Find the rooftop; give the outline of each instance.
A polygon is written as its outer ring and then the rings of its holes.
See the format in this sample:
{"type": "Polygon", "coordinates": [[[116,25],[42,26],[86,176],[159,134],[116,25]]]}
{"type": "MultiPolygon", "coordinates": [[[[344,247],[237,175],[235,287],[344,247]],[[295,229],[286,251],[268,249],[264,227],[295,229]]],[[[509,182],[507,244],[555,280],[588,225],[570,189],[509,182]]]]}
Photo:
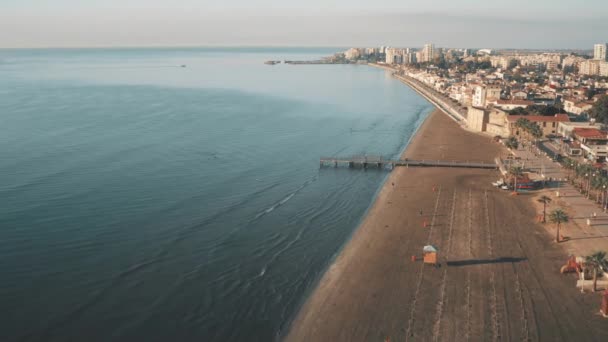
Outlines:
{"type": "Polygon", "coordinates": [[[577,136],[581,138],[592,139],[608,139],[608,132],[599,130],[600,129],[594,128],[574,128],[573,133],[577,136]]]}
{"type": "Polygon", "coordinates": [[[570,122],[569,118],[567,114],[557,114],[553,116],[533,115],[509,115],[507,118],[509,122],[516,122],[518,119],[523,118],[533,122],[570,122]]]}
{"type": "Polygon", "coordinates": [[[533,105],[534,103],[535,102],[524,100],[497,100],[497,104],[500,105],[504,104],[521,105],[533,105]]]}

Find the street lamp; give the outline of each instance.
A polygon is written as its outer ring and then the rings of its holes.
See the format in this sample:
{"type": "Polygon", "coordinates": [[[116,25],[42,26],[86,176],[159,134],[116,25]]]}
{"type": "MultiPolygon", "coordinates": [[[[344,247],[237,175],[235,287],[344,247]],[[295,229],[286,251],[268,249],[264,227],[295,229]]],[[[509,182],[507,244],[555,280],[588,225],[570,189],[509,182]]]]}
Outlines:
{"type": "MultiPolygon", "coordinates": [[[[581,183],[581,193],[585,193],[584,192],[586,189],[586,183],[585,185],[582,181],[581,183]]],[[[589,175],[587,172],[585,175],[584,175],[587,180],[589,176],[589,175]]]]}
{"type": "Polygon", "coordinates": [[[602,195],[602,202],[601,202],[603,209],[604,212],[606,212],[606,195],[606,186],[605,184],[601,187],[603,188],[602,195]]]}
{"type": "Polygon", "coordinates": [[[572,174],[574,170],[574,163],[572,162],[571,161],[570,165],[569,176],[568,176],[570,180],[572,178],[572,174]]]}

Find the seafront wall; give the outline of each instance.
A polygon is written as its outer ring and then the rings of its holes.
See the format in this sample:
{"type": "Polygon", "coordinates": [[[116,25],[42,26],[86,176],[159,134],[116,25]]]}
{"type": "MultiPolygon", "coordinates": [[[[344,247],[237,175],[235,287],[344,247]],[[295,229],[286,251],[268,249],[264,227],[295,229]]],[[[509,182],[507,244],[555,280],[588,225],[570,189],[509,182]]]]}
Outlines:
{"type": "Polygon", "coordinates": [[[447,103],[442,99],[438,97],[429,90],[426,85],[420,84],[420,82],[412,78],[407,76],[399,75],[394,74],[393,76],[409,86],[434,105],[439,109],[457,122],[462,125],[466,125],[466,118],[460,114],[457,110],[454,109],[452,105],[447,103]]]}
{"type": "Polygon", "coordinates": [[[393,77],[394,77],[404,83],[417,92],[426,99],[456,122],[463,126],[466,126],[466,118],[454,108],[452,104],[446,102],[442,99],[433,94],[433,90],[429,89],[427,86],[408,76],[400,75],[396,74],[397,70],[395,68],[374,63],[370,63],[367,65],[393,72],[393,77]]]}

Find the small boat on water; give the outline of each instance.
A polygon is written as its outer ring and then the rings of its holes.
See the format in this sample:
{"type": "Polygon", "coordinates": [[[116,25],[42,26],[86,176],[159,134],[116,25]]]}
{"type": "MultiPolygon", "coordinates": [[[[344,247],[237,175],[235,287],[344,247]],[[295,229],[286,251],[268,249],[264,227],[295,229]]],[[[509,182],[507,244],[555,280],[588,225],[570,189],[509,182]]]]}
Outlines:
{"type": "Polygon", "coordinates": [[[179,66],[182,68],[186,68],[186,66],[187,65],[183,64],[179,66]]]}
{"type": "Polygon", "coordinates": [[[279,61],[275,61],[271,60],[269,61],[265,61],[264,64],[271,65],[279,64],[281,62],[279,61]]]}

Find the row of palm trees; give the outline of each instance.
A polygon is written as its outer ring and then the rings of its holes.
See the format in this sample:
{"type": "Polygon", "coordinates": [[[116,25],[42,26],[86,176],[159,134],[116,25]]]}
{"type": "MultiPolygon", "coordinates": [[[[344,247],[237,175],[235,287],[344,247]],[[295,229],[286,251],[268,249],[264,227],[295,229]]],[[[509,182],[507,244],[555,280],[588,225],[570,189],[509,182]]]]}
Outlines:
{"type": "Polygon", "coordinates": [[[526,133],[528,140],[530,140],[530,138],[538,139],[542,137],[543,135],[543,131],[541,127],[536,123],[532,122],[529,120],[525,118],[519,118],[514,125],[522,130],[522,132],[526,133]]]}
{"type": "MultiPolygon", "coordinates": [[[[550,212],[549,218],[552,223],[556,224],[556,241],[557,243],[561,242],[560,232],[561,224],[569,222],[569,218],[568,214],[561,209],[557,208],[550,212]]],[[[547,206],[552,202],[551,198],[545,195],[543,195],[536,200],[543,204],[543,214],[542,223],[546,223],[546,216],[547,218],[546,212],[547,206]]]]}
{"type": "MultiPolygon", "coordinates": [[[[604,266],[608,265],[608,260],[606,257],[606,252],[598,251],[585,257],[585,267],[593,272],[593,292],[597,291],[597,283],[598,275],[602,274],[604,266]]],[[[561,224],[569,222],[569,216],[561,209],[555,209],[549,213],[549,220],[556,225],[556,241],[558,244],[561,240],[560,232],[561,224]]],[[[550,197],[543,195],[536,200],[543,204],[543,218],[542,222],[546,224],[546,209],[552,200],[550,197]]],[[[582,292],[585,289],[581,288],[582,292]]]]}
{"type": "MultiPolygon", "coordinates": [[[[570,181],[589,196],[591,191],[595,191],[595,199],[597,203],[605,203],[604,209],[608,204],[608,176],[600,172],[590,164],[579,163],[569,158],[565,158],[560,161],[564,167],[570,171],[571,176],[570,181]]],[[[602,274],[604,267],[608,265],[608,261],[606,252],[599,251],[585,257],[585,267],[593,271],[593,291],[597,291],[597,281],[598,275],[602,274]]],[[[556,225],[556,235],[555,239],[556,243],[561,243],[561,236],[560,232],[562,224],[567,223],[570,218],[564,210],[559,208],[552,210],[549,214],[549,220],[556,225]]],[[[539,125],[524,118],[519,118],[515,125],[527,134],[528,139],[532,138],[537,139],[542,137],[543,133],[539,125]]],[[[509,171],[514,183],[514,191],[517,191],[517,179],[523,176],[523,168],[519,166],[512,166],[509,171]]],[[[543,214],[542,223],[547,223],[547,206],[553,201],[550,197],[543,195],[536,200],[543,204],[543,214]]],[[[511,149],[517,149],[519,145],[518,140],[514,137],[509,137],[505,142],[505,146],[511,149]]]]}
{"type": "Polygon", "coordinates": [[[603,203],[604,210],[608,204],[608,175],[604,172],[602,172],[590,164],[580,163],[570,158],[565,158],[560,162],[569,172],[569,177],[570,182],[589,198],[594,197],[595,203],[603,203]]]}

